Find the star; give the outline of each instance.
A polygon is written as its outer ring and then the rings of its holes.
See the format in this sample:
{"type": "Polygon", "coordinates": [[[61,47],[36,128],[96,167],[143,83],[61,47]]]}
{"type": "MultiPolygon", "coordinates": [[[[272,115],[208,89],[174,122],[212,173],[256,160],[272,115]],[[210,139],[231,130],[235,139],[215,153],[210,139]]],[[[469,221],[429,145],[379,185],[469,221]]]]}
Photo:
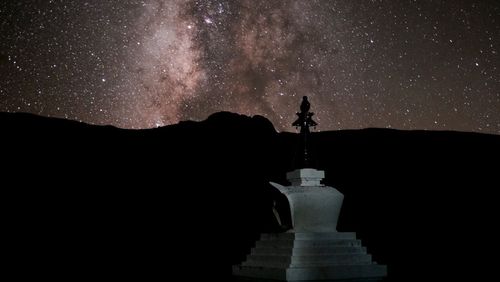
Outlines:
{"type": "Polygon", "coordinates": [[[208,24],[212,24],[213,22],[211,18],[205,17],[204,20],[205,23],[208,24]]]}

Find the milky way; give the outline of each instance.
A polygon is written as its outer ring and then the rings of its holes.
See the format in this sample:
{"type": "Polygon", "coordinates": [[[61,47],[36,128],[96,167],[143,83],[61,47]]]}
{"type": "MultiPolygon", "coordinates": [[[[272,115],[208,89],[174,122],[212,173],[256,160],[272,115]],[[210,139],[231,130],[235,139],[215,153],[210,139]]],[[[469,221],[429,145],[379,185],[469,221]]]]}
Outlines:
{"type": "Polygon", "coordinates": [[[291,130],[290,125],[303,95],[309,96],[321,130],[374,127],[416,129],[473,131],[500,134],[500,4],[496,1],[297,1],[244,0],[240,1],[189,1],[173,0],[117,1],[49,1],[5,1],[0,4],[0,111],[28,112],[126,128],[147,128],[172,124],[182,120],[201,120],[218,111],[229,111],[252,115],[262,115],[270,119],[278,130],[291,130]]]}

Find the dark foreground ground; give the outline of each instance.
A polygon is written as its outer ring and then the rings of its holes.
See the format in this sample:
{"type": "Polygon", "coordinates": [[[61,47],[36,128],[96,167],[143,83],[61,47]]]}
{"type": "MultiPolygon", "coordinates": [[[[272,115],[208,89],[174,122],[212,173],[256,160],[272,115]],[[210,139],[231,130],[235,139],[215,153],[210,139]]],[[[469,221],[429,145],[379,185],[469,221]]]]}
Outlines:
{"type": "MultiPolygon", "coordinates": [[[[0,114],[2,228],[2,255],[8,275],[19,280],[33,279],[68,280],[84,279],[171,280],[179,274],[183,281],[231,281],[231,265],[241,262],[260,232],[276,232],[277,228],[271,209],[273,199],[284,201],[269,185],[269,181],[286,184],[285,173],[293,168],[298,135],[289,133],[276,133],[271,123],[262,117],[251,118],[228,113],[219,113],[202,122],[187,122],[159,129],[132,131],[20,114],[0,114]]],[[[496,274],[498,259],[498,191],[500,187],[500,136],[453,132],[403,131],[381,129],[315,133],[312,140],[316,159],[315,166],[326,171],[325,184],[335,187],[345,195],[338,231],[356,231],[377,262],[388,265],[389,281],[414,281],[468,279],[475,281],[496,274]]]]}

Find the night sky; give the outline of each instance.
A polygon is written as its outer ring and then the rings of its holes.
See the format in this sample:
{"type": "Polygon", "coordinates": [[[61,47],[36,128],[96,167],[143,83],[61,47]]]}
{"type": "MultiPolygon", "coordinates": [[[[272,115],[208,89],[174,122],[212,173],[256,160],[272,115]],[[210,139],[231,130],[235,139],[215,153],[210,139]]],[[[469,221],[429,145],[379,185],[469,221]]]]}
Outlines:
{"type": "Polygon", "coordinates": [[[416,129],[473,131],[500,134],[500,0],[466,1],[461,0],[419,1],[400,0],[288,1],[258,0],[227,1],[135,0],[77,0],[14,1],[0,0],[0,111],[32,113],[78,120],[95,124],[109,124],[125,128],[147,128],[176,123],[181,120],[202,120],[217,111],[229,111],[252,115],[262,115],[270,119],[278,130],[290,130],[303,95],[309,96],[320,130],[331,130],[372,127],[416,129]]]}

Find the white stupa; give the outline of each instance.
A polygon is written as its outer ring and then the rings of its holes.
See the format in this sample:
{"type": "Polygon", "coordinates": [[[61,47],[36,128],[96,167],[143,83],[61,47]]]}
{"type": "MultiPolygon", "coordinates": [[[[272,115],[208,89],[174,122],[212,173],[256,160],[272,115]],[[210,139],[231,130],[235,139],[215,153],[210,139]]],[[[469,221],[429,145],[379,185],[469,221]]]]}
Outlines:
{"type": "MultiPolygon", "coordinates": [[[[344,196],[339,191],[332,187],[324,186],[321,182],[325,176],[324,171],[308,168],[303,168],[287,173],[287,178],[291,185],[286,187],[276,183],[270,184],[287,197],[290,207],[291,220],[293,227],[285,233],[269,234],[262,234],[260,239],[242,264],[233,267],[233,276],[242,281],[285,281],[289,282],[348,281],[378,281],[387,275],[387,267],[374,262],[354,232],[337,232],[337,224],[344,196]]],[[[309,133],[309,126],[316,124],[311,118],[313,114],[308,112],[310,107],[306,105],[299,114],[299,118],[294,124],[302,127],[301,134],[303,142],[303,159],[306,165],[308,158],[308,153],[306,141],[309,133]]]]}

